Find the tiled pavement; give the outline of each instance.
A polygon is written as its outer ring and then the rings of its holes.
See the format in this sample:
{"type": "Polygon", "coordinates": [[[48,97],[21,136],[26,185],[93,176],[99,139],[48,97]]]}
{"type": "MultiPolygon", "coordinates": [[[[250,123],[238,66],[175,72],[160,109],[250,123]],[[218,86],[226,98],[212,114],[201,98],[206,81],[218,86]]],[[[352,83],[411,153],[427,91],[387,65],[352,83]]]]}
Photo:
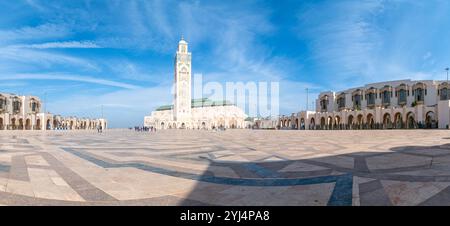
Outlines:
{"type": "Polygon", "coordinates": [[[173,130],[145,133],[123,130],[109,130],[103,134],[87,131],[0,131],[0,205],[450,205],[450,131],[444,130],[302,131],[227,130],[222,132],[202,131],[179,131],[173,130]]]}

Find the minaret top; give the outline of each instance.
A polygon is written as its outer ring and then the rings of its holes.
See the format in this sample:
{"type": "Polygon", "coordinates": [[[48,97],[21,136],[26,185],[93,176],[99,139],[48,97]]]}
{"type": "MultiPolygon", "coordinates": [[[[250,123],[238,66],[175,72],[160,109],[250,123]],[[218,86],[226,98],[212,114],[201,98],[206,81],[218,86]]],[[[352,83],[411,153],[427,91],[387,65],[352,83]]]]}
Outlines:
{"type": "Polygon", "coordinates": [[[181,40],[179,41],[178,50],[179,53],[187,53],[188,51],[188,44],[184,39],[183,34],[181,37],[181,40]]]}
{"type": "Polygon", "coordinates": [[[186,44],[188,43],[184,40],[184,36],[182,35],[181,34],[181,39],[179,43],[180,44],[186,44]]]}

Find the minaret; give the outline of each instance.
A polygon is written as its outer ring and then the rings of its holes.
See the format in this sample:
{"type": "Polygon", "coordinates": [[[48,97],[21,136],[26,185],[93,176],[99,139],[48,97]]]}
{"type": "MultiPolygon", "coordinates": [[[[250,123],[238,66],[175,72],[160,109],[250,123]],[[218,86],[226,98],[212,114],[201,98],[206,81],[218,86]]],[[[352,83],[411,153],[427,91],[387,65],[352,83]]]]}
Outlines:
{"type": "Polygon", "coordinates": [[[179,43],[174,62],[175,65],[174,80],[175,91],[174,96],[174,110],[173,108],[174,116],[174,120],[182,123],[186,123],[191,117],[191,54],[188,50],[188,44],[182,37],[179,43]]]}

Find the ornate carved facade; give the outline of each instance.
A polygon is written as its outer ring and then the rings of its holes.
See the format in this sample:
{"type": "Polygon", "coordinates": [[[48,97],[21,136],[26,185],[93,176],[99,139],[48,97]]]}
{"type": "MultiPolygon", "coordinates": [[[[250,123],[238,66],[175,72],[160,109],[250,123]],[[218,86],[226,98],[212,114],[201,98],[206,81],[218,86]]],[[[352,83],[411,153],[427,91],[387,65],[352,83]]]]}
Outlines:
{"type": "Polygon", "coordinates": [[[0,130],[83,130],[96,129],[100,124],[104,130],[107,128],[107,121],[104,119],[91,119],[71,117],[64,117],[42,112],[42,103],[39,97],[33,96],[21,96],[13,94],[0,93],[0,130]]]}
{"type": "Polygon", "coordinates": [[[213,101],[206,98],[200,99],[191,99],[191,54],[188,50],[188,43],[183,39],[179,42],[174,63],[174,84],[175,90],[173,100],[173,105],[161,106],[151,113],[151,115],[144,118],[144,125],[147,127],[154,127],[158,129],[177,129],[181,128],[190,129],[232,128],[244,128],[245,124],[244,120],[247,118],[246,114],[238,107],[227,101],[213,101]]]}
{"type": "Polygon", "coordinates": [[[426,128],[448,128],[450,123],[450,96],[448,90],[450,87],[447,82],[430,80],[417,81],[407,80],[400,80],[370,84],[360,87],[350,89],[335,93],[330,91],[321,93],[316,101],[316,111],[303,111],[287,116],[280,116],[277,127],[287,129],[403,129],[426,128]]]}

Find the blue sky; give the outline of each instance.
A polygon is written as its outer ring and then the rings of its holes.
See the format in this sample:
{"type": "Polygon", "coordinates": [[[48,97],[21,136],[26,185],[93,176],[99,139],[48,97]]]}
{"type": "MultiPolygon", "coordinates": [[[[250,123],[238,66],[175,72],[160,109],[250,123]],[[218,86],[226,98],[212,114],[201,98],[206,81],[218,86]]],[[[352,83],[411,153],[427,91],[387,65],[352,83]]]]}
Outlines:
{"type": "Polygon", "coordinates": [[[409,1],[403,0],[333,1],[290,1],[172,1],[168,0],[152,1],[99,1],[59,1],[19,0],[17,1],[0,1],[0,91],[39,96],[47,102],[46,110],[68,116],[97,117],[101,116],[101,104],[112,127],[125,127],[142,124],[143,118],[159,105],[171,103],[170,88],[173,76],[173,58],[181,33],[189,43],[193,56],[193,73],[202,73],[205,81],[280,81],[280,113],[287,114],[305,109],[305,87],[310,89],[310,103],[319,91],[344,89],[372,82],[401,79],[445,79],[444,68],[450,65],[450,2],[445,0],[409,1]]]}

